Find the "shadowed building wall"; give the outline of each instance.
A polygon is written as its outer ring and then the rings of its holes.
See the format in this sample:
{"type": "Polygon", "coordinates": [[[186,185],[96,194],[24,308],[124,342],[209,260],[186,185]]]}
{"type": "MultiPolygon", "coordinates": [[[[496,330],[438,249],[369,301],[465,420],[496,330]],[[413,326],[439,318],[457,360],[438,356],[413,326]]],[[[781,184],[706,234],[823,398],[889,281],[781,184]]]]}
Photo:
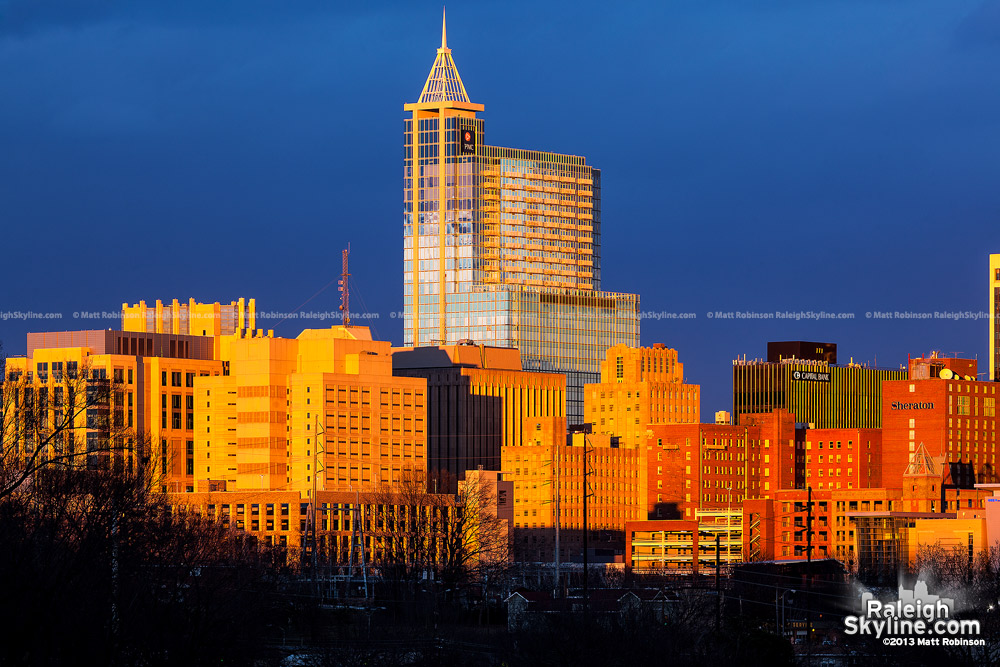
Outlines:
{"type": "Polygon", "coordinates": [[[427,380],[428,404],[427,410],[428,468],[433,492],[435,480],[439,491],[455,492],[457,480],[463,479],[467,469],[499,470],[501,465],[501,447],[519,445],[522,441],[526,421],[536,417],[565,418],[566,377],[560,374],[522,371],[517,349],[467,345],[393,349],[393,373],[398,376],[420,377],[427,380]]]}

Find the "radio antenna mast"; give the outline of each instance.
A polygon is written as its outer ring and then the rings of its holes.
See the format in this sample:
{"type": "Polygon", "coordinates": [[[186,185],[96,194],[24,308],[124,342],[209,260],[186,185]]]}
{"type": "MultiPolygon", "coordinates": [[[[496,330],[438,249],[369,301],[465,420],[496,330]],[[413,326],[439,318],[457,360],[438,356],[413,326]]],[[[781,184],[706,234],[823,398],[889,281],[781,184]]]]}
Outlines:
{"type": "Polygon", "coordinates": [[[342,251],[342,273],[339,282],[339,290],[341,293],[341,303],[339,308],[343,315],[343,326],[346,327],[350,326],[349,307],[349,278],[348,259],[350,251],[350,242],[347,248],[342,251]]]}

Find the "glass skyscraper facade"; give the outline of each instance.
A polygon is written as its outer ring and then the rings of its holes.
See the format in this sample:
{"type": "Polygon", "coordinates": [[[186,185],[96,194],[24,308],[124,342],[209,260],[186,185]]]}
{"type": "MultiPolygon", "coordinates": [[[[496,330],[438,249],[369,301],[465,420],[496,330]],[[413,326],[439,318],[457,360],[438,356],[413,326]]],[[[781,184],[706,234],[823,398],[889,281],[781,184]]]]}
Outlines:
{"type": "Polygon", "coordinates": [[[443,27],[442,43],[418,101],[404,106],[409,115],[404,122],[404,346],[451,344],[462,342],[519,348],[524,369],[565,373],[567,377],[567,416],[571,424],[583,420],[583,384],[600,381],[599,365],[606,349],[618,344],[639,345],[638,295],[600,292],[600,172],[578,156],[484,145],[484,121],[476,116],[484,105],[471,103],[450,53],[443,27]]]}

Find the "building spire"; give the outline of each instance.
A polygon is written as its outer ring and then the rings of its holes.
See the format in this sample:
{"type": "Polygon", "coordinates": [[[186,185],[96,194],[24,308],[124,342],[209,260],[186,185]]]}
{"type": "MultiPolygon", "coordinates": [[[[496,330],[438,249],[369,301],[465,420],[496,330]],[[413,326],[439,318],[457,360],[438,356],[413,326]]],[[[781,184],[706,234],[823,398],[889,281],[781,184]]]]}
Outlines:
{"type": "Polygon", "coordinates": [[[442,12],[442,31],[441,50],[447,50],[446,20],[446,10],[443,5],[442,12]]]}
{"type": "Polygon", "coordinates": [[[417,103],[431,103],[452,102],[469,103],[470,101],[447,44],[446,17],[443,8],[442,19],[442,27],[441,46],[437,51],[436,57],[417,103]]]}

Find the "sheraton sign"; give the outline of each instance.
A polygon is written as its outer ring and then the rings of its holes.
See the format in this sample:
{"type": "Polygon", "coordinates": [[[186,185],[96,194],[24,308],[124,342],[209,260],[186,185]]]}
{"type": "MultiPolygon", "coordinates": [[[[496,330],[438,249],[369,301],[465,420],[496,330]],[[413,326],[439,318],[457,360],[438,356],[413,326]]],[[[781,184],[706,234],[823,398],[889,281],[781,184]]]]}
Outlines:
{"type": "Polygon", "coordinates": [[[933,402],[915,402],[911,403],[897,402],[893,402],[890,406],[892,410],[933,410],[935,406],[933,402]]]}

